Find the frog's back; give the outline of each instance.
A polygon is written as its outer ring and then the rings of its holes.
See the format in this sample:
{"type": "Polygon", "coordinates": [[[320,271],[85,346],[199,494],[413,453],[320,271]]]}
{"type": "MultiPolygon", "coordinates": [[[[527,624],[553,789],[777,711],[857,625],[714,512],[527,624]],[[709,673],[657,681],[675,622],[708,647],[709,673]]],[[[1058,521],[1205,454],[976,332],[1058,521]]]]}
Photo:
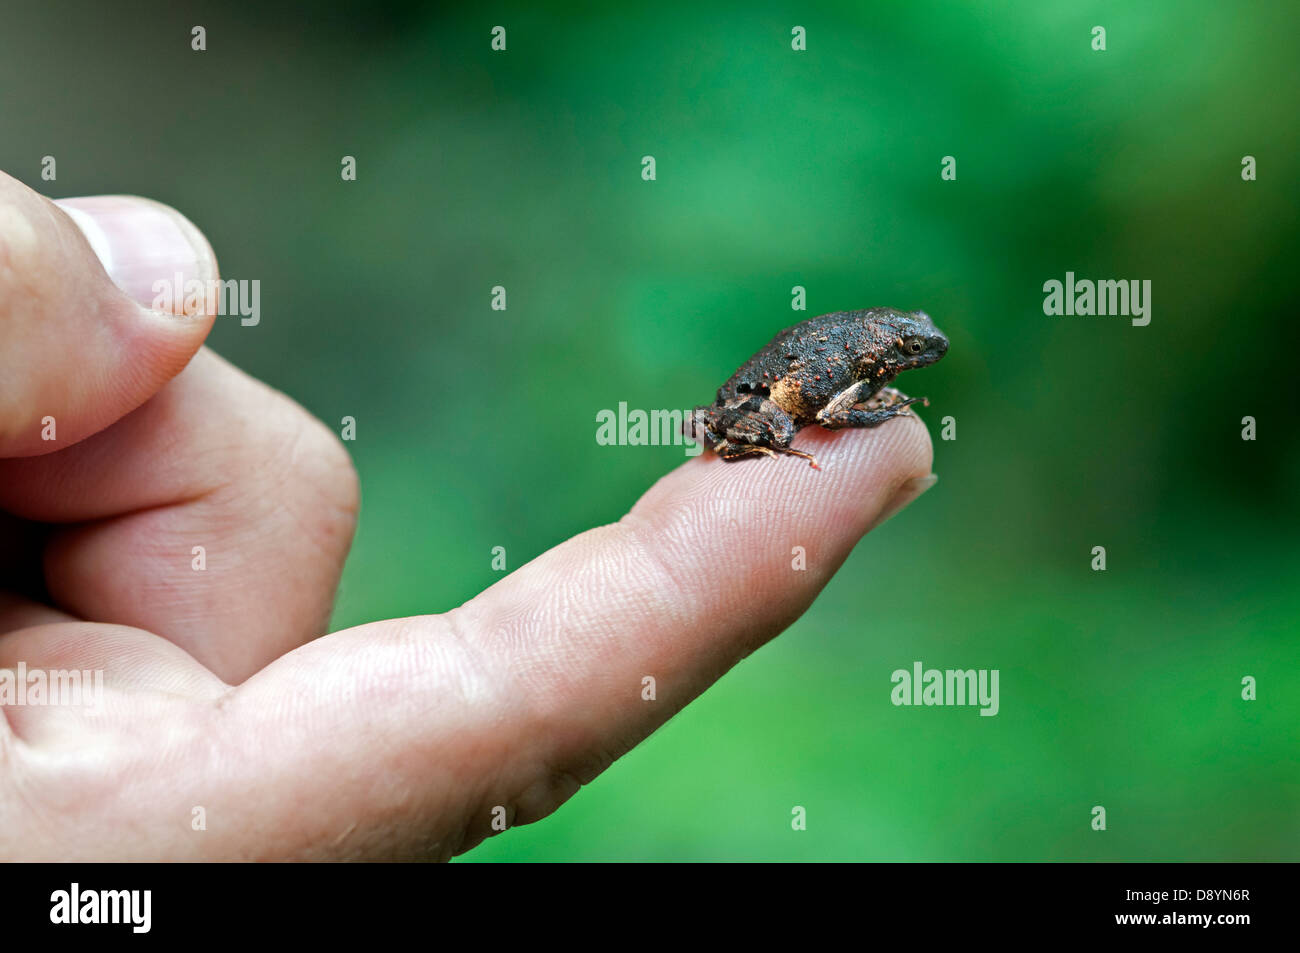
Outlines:
{"type": "Polygon", "coordinates": [[[855,367],[861,355],[873,347],[892,309],[880,308],[826,314],[811,318],[782,330],[724,383],[717,393],[717,405],[722,406],[735,399],[751,394],[767,396],[780,381],[798,381],[801,390],[811,403],[821,395],[829,396],[853,382],[855,367]]]}

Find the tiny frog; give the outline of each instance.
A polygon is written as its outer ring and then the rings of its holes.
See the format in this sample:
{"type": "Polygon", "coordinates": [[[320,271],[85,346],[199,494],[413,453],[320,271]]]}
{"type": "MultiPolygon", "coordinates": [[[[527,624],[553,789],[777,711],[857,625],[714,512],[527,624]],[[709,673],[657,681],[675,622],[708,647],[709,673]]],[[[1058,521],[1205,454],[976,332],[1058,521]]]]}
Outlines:
{"type": "Polygon", "coordinates": [[[718,391],[714,404],[693,410],[689,432],[728,461],[756,454],[789,454],[808,459],[812,467],[820,469],[813,456],[790,447],[794,434],[813,423],[829,429],[874,427],[896,416],[907,415],[906,406],[918,401],[928,406],[927,398],[910,398],[886,385],[902,371],[931,364],[944,356],[949,342],[926,313],[879,308],[832,313],[812,318],[779,332],[768,344],[743,364],[718,391]]]}

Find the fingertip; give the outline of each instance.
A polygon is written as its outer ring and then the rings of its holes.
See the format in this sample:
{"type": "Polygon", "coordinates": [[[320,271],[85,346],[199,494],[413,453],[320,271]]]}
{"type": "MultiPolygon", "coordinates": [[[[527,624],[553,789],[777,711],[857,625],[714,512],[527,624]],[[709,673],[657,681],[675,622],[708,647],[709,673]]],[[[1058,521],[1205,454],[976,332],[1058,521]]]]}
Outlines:
{"type": "Polygon", "coordinates": [[[750,457],[726,462],[708,451],[662,478],[633,508],[636,515],[669,519],[684,505],[707,513],[721,504],[729,511],[743,507],[748,517],[720,524],[704,532],[734,534],[738,540],[751,537],[763,527],[785,526],[790,533],[800,528],[826,537],[854,542],[873,527],[906,483],[932,474],[933,447],[928,428],[917,416],[901,416],[873,429],[831,431],[808,426],[797,435],[793,447],[816,457],[818,468],[809,467],[807,460],[794,456],[750,457]],[[715,502],[701,506],[706,498],[715,502]]]}

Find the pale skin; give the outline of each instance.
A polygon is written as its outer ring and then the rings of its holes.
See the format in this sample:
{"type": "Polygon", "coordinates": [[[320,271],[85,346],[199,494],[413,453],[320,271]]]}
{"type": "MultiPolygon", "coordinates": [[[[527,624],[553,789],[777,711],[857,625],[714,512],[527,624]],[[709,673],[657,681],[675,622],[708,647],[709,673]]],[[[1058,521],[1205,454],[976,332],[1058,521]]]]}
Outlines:
{"type": "MultiPolygon", "coordinates": [[[[665,475],[619,522],[583,532],[516,570],[466,604],[443,614],[379,621],[323,636],[356,520],[359,487],[349,454],[332,432],[290,400],[202,348],[213,319],[158,314],[140,300],[151,266],[170,278],[173,263],[116,255],[110,275],[68,213],[0,173],[0,588],[0,668],[103,669],[106,699],[100,708],[0,706],[0,860],[448,859],[492,834],[493,809],[501,806],[512,827],[543,818],[806,609],[863,535],[929,487],[932,449],[924,424],[906,416],[874,430],[803,431],[797,441],[820,460],[821,472],[785,459],[732,467],[706,453],[665,475]],[[205,546],[208,570],[192,570],[192,546],[205,546]],[[807,551],[807,571],[790,569],[794,545],[807,551]],[[655,678],[658,700],[642,700],[642,678],[655,678]],[[41,440],[45,417],[57,420],[57,441],[41,440]],[[192,829],[193,808],[203,807],[207,830],[192,829]]],[[[168,208],[151,206],[189,240],[176,254],[199,276],[215,277],[216,261],[198,230],[168,208]]],[[[865,620],[862,639],[885,637],[865,620]]],[[[136,200],[116,200],[124,221],[136,200]]]]}

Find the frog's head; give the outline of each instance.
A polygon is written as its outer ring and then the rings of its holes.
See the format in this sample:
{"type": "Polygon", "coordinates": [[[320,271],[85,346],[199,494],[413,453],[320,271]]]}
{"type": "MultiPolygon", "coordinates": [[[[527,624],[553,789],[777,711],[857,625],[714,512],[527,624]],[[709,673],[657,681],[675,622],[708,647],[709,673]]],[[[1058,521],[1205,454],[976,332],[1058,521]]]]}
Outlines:
{"type": "Polygon", "coordinates": [[[922,311],[898,312],[892,323],[898,331],[891,362],[901,370],[920,367],[935,363],[943,357],[948,348],[948,339],[934,324],[929,315],[922,311]]]}

